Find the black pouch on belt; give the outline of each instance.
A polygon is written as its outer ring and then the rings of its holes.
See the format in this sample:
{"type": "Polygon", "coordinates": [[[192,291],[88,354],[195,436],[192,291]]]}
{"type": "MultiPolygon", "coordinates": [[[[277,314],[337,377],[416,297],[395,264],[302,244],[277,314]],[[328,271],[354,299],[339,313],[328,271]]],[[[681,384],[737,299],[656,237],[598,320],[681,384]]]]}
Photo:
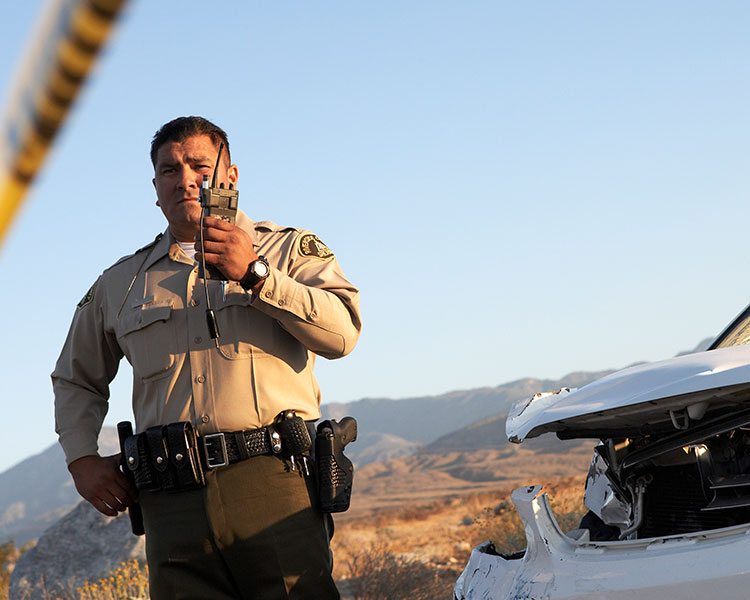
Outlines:
{"type": "Polygon", "coordinates": [[[170,468],[169,453],[166,442],[166,426],[155,426],[147,429],[144,435],[146,437],[151,465],[155,472],[161,489],[167,491],[171,491],[177,489],[177,480],[174,471],[170,468]]]}
{"type": "Polygon", "coordinates": [[[166,426],[166,437],[171,467],[174,473],[177,489],[182,490],[196,489],[202,487],[205,483],[203,470],[198,450],[195,432],[190,422],[176,422],[166,426]]]}
{"type": "Polygon", "coordinates": [[[335,420],[328,420],[318,423],[315,444],[315,456],[318,472],[318,483],[321,511],[325,513],[343,512],[349,509],[353,480],[353,464],[343,453],[344,447],[349,443],[356,440],[357,434],[357,427],[356,420],[351,417],[344,417],[340,423],[335,420]]]}
{"type": "Polygon", "coordinates": [[[195,489],[205,486],[205,481],[198,448],[197,436],[190,422],[178,422],[163,426],[154,426],[142,433],[127,437],[122,444],[126,456],[125,463],[132,474],[136,488],[142,491],[165,491],[176,492],[195,489]]]}
{"type": "Polygon", "coordinates": [[[151,467],[146,438],[143,434],[138,434],[127,437],[123,443],[123,447],[126,457],[124,463],[132,474],[135,486],[138,490],[149,491],[155,491],[160,489],[160,485],[157,479],[156,473],[151,467]]]}
{"type": "Polygon", "coordinates": [[[274,426],[279,433],[282,444],[281,452],[288,456],[308,456],[312,447],[312,442],[306,422],[292,410],[287,410],[280,413],[275,419],[274,426]]]}

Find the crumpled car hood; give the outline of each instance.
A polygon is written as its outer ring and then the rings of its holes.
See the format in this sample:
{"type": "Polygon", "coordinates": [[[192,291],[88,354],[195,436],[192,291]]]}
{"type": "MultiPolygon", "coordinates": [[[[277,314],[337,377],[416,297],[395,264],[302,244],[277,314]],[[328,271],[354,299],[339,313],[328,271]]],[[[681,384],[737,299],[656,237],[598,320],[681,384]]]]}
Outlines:
{"type": "Polygon", "coordinates": [[[537,395],[513,405],[506,422],[506,433],[510,441],[518,443],[529,437],[535,437],[548,432],[557,432],[560,437],[571,438],[615,437],[618,431],[627,436],[650,427],[669,426],[670,421],[674,429],[684,429],[697,422],[706,414],[750,407],[750,344],[685,355],[670,359],[633,366],[607,376],[581,388],[537,395]]]}

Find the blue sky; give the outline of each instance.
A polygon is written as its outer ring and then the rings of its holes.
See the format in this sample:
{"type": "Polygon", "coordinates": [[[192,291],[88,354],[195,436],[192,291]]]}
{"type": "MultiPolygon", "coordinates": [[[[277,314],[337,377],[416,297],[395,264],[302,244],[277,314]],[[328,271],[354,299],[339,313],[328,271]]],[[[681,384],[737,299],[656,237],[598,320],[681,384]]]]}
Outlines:
{"type": "MultiPolygon", "coordinates": [[[[325,401],[345,402],[366,397],[403,398],[499,384],[522,377],[557,378],[571,371],[626,367],[631,362],[667,358],[716,333],[750,301],[750,283],[745,275],[750,84],[750,5],[744,2],[440,2],[215,2],[133,0],[0,250],[0,306],[4,327],[0,361],[9,376],[0,394],[6,417],[0,424],[0,471],[54,442],[50,375],[77,302],[104,268],[150,241],[165,226],[152,189],[148,146],[155,129],[176,115],[201,114],[227,129],[239,175],[240,205],[252,218],[312,229],[336,253],[348,277],[361,288],[364,329],[356,352],[341,361],[319,361],[317,370],[325,401]]],[[[9,5],[0,24],[0,86],[7,86],[44,3],[30,0],[9,5]]],[[[113,386],[109,424],[130,416],[130,367],[124,362],[113,386]]]]}

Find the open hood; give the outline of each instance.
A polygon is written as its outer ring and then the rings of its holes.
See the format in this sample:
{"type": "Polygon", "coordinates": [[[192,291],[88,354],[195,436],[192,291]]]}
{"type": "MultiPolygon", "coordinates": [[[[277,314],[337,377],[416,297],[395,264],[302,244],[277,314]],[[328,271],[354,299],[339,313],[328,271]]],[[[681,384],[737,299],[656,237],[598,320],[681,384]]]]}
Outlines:
{"type": "Polygon", "coordinates": [[[506,434],[511,442],[521,443],[524,439],[555,431],[562,438],[630,437],[649,433],[685,430],[699,423],[708,415],[726,414],[750,407],[750,344],[680,356],[676,358],[634,366],[614,373],[579,389],[565,389],[552,393],[538,394],[513,405],[506,422],[506,434]]]}

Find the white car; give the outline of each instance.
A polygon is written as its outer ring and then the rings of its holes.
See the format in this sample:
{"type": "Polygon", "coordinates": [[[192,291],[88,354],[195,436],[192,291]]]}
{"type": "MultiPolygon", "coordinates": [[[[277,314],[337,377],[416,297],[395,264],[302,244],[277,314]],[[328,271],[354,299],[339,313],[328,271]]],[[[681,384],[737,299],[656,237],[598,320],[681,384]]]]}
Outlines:
{"type": "Polygon", "coordinates": [[[578,530],[562,532],[539,485],[516,489],[510,496],[525,526],[527,549],[510,555],[497,554],[489,541],[473,549],[469,562],[454,587],[455,600],[576,599],[686,600],[711,598],[750,599],[750,343],[750,305],[702,352],[627,368],[578,389],[536,395],[513,406],[506,421],[506,434],[513,443],[554,431],[561,439],[599,438],[586,485],[585,504],[589,511],[578,530]]]}

